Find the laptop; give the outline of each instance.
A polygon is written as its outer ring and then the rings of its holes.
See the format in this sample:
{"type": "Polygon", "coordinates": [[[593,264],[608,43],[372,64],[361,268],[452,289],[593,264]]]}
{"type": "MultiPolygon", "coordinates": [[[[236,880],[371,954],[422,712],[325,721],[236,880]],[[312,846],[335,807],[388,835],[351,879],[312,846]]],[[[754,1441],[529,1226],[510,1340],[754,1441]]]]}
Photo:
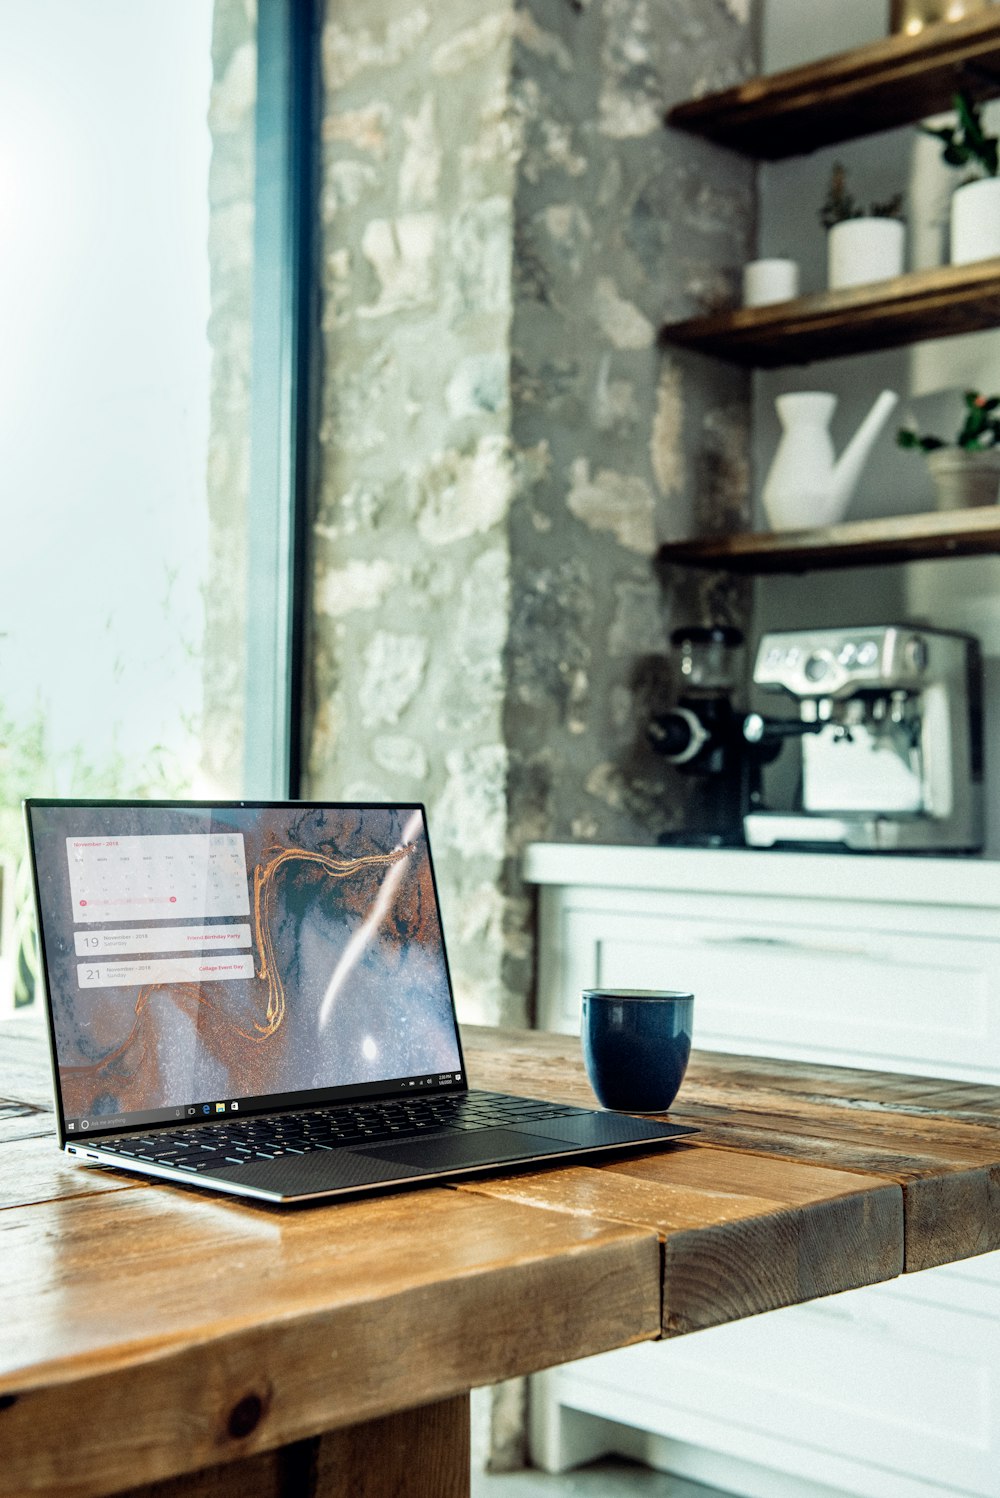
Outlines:
{"type": "Polygon", "coordinates": [[[392,1190],[495,1170],[658,1144],[695,1131],[679,1125],[469,1089],[451,986],[424,809],[420,804],[329,804],[261,802],[80,801],[29,799],[25,808],[53,1068],[59,1143],[73,1159],[274,1204],[392,1190]]]}

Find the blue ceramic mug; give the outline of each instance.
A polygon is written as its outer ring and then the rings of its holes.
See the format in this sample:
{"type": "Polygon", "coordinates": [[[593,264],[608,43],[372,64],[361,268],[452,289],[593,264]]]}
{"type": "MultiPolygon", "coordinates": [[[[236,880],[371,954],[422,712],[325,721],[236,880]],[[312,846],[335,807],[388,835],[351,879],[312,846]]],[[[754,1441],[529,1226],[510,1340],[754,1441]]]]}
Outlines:
{"type": "Polygon", "coordinates": [[[582,991],[582,1047],[588,1077],[602,1107],[629,1112],[663,1112],[671,1106],[684,1076],[691,1049],[693,996],[690,992],[599,988],[582,991]]]}

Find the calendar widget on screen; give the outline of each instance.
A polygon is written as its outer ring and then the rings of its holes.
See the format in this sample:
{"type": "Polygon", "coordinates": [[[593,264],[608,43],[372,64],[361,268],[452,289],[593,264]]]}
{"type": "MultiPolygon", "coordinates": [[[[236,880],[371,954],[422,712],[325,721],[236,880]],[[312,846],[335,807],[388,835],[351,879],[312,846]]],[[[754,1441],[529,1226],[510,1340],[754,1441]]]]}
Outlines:
{"type": "Polygon", "coordinates": [[[249,914],[244,838],[240,833],[146,835],[96,839],[67,837],[66,842],[74,923],[184,919],[249,914]]]}

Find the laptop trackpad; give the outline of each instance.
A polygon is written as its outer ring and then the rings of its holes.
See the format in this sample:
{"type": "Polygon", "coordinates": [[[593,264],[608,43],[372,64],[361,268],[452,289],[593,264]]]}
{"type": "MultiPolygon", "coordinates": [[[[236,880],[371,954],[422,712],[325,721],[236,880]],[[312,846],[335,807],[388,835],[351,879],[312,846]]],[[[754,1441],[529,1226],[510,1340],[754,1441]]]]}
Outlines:
{"type": "Polygon", "coordinates": [[[573,1147],[565,1141],[498,1127],[377,1146],[352,1151],[377,1159],[423,1168],[430,1172],[480,1165],[501,1164],[557,1153],[569,1153],[573,1147]]]}
{"type": "Polygon", "coordinates": [[[587,1148],[659,1141],[697,1131],[692,1126],[670,1124],[662,1121],[605,1111],[555,1117],[514,1127],[587,1148]]]}

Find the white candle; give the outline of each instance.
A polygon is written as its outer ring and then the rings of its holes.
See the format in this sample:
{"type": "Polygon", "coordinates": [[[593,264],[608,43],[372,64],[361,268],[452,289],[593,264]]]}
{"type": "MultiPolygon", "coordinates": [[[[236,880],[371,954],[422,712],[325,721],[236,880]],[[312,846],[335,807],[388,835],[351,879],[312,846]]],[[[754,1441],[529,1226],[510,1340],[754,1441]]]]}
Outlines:
{"type": "Polygon", "coordinates": [[[743,269],[743,304],[748,307],[760,306],[791,299],[797,296],[799,288],[799,268],[796,261],[783,258],[765,258],[748,262],[743,269]]]}

